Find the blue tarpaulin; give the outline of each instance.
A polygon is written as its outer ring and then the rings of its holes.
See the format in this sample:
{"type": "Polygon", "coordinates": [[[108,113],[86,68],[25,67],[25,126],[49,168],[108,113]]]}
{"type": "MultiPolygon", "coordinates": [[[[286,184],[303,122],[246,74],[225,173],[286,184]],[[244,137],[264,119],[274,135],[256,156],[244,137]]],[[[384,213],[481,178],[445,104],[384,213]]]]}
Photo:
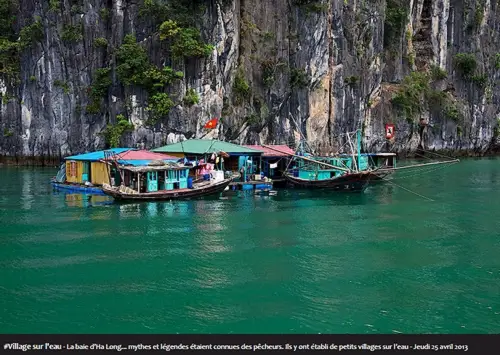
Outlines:
{"type": "MultiPolygon", "coordinates": [[[[101,151],[99,151],[77,155],[66,157],[65,160],[90,161],[97,161],[101,160],[105,158],[104,154],[104,150],[101,151]]],[[[130,150],[135,150],[132,148],[112,148],[105,151],[110,151],[116,154],[117,154],[130,150]]]]}

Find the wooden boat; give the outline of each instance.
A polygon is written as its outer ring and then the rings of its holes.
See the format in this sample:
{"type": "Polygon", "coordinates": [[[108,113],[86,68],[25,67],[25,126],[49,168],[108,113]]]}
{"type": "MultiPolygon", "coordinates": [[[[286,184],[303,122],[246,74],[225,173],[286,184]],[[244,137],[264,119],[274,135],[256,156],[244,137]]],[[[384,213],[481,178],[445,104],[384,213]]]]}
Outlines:
{"type": "Polygon", "coordinates": [[[375,174],[371,171],[362,171],[360,172],[349,173],[332,178],[326,179],[306,179],[294,176],[288,172],[284,174],[285,178],[294,186],[302,188],[325,189],[329,189],[347,191],[364,191],[371,180],[375,178],[375,174]]]}
{"type": "Polygon", "coordinates": [[[231,181],[231,179],[226,179],[216,182],[208,182],[194,183],[192,188],[169,190],[164,190],[153,192],[138,193],[137,191],[130,189],[124,189],[123,185],[119,187],[112,187],[108,184],[103,184],[103,192],[117,200],[124,201],[157,201],[191,199],[220,193],[224,191],[231,181]]]}
{"type": "Polygon", "coordinates": [[[119,165],[114,162],[121,176],[121,186],[112,186],[109,184],[103,184],[102,189],[104,194],[108,195],[119,201],[151,201],[172,200],[189,199],[221,193],[227,188],[232,180],[232,176],[224,178],[224,171],[214,171],[207,180],[203,180],[194,182],[189,176],[189,170],[197,167],[175,164],[170,164],[162,163],[158,165],[138,166],[129,166],[119,165]]]}

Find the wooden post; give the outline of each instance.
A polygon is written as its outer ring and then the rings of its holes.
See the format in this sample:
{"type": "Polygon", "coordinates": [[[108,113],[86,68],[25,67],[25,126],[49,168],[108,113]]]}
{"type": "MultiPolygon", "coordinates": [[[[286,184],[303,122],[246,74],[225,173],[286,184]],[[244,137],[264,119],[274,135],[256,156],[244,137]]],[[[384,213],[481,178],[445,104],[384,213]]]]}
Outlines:
{"type": "Polygon", "coordinates": [[[141,174],[140,172],[138,173],[137,174],[138,188],[137,186],[138,193],[142,192],[140,191],[141,185],[141,174]]]}

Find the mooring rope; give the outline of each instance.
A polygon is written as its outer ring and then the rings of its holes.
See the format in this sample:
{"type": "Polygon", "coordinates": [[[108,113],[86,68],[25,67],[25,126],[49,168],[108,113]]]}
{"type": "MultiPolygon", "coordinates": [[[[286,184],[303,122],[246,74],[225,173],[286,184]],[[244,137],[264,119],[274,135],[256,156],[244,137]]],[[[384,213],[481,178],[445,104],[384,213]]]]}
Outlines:
{"type": "Polygon", "coordinates": [[[453,164],[458,163],[456,162],[451,162],[448,164],[442,164],[442,166],[435,167],[428,169],[422,168],[418,169],[419,171],[415,173],[405,174],[406,175],[396,177],[390,180],[399,180],[404,179],[415,176],[421,175],[435,171],[446,168],[447,167],[453,164]]]}
{"type": "Polygon", "coordinates": [[[388,180],[384,178],[381,178],[384,180],[389,183],[406,191],[413,194],[430,201],[434,202],[436,200],[434,200],[423,195],[419,194],[404,187],[400,185],[394,183],[390,180],[388,180]]]}

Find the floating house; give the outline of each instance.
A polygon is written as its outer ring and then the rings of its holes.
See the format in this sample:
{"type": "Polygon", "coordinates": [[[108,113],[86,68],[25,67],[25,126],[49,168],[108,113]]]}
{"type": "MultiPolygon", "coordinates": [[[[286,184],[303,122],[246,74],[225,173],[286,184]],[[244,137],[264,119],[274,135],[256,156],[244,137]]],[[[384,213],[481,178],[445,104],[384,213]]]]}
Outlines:
{"type": "Polygon", "coordinates": [[[249,173],[253,171],[264,151],[257,150],[242,146],[218,140],[190,139],[177,143],[168,145],[158,148],[152,150],[153,152],[164,153],[175,156],[179,158],[185,158],[189,160],[198,160],[202,159],[206,162],[212,161],[218,170],[239,171],[244,167],[249,173]],[[216,155],[221,152],[225,153],[230,157],[223,159],[217,159],[216,155]]]}
{"type": "Polygon", "coordinates": [[[64,163],[52,183],[55,188],[86,193],[101,193],[101,186],[105,183],[109,183],[112,178],[116,184],[120,184],[122,180],[120,175],[114,164],[106,160],[114,160],[118,165],[129,166],[137,166],[148,165],[150,162],[160,160],[167,162],[176,161],[176,157],[129,148],[111,148],[113,149],[99,151],[66,157],[64,163]]]}

